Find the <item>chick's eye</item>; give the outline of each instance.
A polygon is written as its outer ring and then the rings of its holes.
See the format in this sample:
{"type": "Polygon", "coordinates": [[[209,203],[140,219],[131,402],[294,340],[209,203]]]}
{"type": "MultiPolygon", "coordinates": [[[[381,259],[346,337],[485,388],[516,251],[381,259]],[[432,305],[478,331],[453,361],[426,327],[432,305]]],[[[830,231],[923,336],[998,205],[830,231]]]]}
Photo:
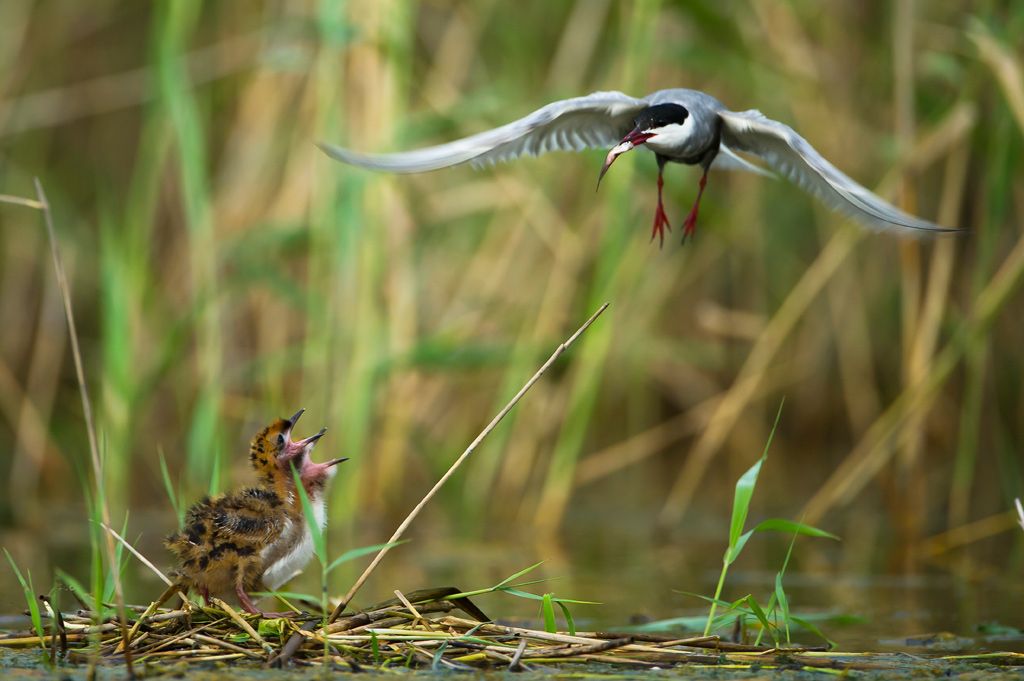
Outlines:
{"type": "Polygon", "coordinates": [[[277,445],[279,446],[283,446],[285,442],[285,438],[283,434],[279,434],[277,437],[277,445]]]}

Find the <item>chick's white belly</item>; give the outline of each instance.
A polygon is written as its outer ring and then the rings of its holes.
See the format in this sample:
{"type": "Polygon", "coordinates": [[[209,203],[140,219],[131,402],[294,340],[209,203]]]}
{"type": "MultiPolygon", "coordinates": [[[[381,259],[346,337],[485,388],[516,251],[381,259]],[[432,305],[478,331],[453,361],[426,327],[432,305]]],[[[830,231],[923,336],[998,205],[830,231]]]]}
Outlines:
{"type": "MultiPolygon", "coordinates": [[[[277,560],[268,566],[263,576],[263,581],[266,587],[271,590],[277,590],[297,573],[305,567],[314,554],[314,547],[311,535],[307,527],[303,527],[297,541],[277,560]]],[[[270,551],[275,547],[268,547],[263,553],[270,551]]]]}
{"type": "MultiPolygon", "coordinates": [[[[261,556],[264,561],[263,583],[269,590],[277,590],[298,573],[302,571],[315,554],[315,549],[307,522],[304,517],[298,521],[290,521],[278,540],[263,550],[261,556]]],[[[316,523],[322,528],[326,525],[325,506],[322,499],[314,499],[311,503],[316,523]]]]}

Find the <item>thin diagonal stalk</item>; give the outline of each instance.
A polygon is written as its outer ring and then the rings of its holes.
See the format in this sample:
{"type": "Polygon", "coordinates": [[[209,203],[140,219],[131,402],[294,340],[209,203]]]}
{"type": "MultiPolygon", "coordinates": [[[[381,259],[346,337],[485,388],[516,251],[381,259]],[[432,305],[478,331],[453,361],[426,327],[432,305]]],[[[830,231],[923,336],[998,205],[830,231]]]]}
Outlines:
{"type": "Polygon", "coordinates": [[[560,345],[545,363],[475,439],[410,513],[388,541],[389,546],[381,550],[332,613],[327,624],[333,623],[344,610],[372,572],[391,548],[394,542],[398,541],[422,510],[480,443],[498,424],[547,370],[600,315],[607,309],[609,303],[604,303],[569,339],[560,345]]]}
{"type": "MultiPolygon", "coordinates": [[[[63,267],[53,224],[51,209],[39,178],[34,178],[38,201],[43,213],[49,237],[54,264],[63,302],[69,333],[73,359],[82,402],[97,493],[97,498],[105,526],[111,526],[109,510],[103,490],[103,472],[91,403],[85,378],[83,365],[72,306],[69,287],[63,267]]],[[[127,639],[128,626],[122,587],[116,557],[114,538],[108,532],[105,544],[108,563],[111,567],[120,626],[123,636],[127,639]]],[[[129,646],[125,646],[124,656],[129,678],[135,679],[129,646]]]]}

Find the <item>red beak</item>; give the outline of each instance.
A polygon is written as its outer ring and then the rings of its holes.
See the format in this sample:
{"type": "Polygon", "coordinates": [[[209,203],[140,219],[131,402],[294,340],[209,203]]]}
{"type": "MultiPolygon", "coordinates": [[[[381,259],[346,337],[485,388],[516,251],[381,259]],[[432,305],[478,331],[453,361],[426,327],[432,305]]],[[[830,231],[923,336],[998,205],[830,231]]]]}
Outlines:
{"type": "Polygon", "coordinates": [[[308,457],[316,443],[325,433],[327,429],[323,428],[312,436],[296,441],[292,441],[290,435],[297,421],[305,410],[303,408],[287,421],[288,427],[285,433],[288,439],[280,460],[291,462],[299,472],[301,478],[304,483],[321,478],[334,466],[347,460],[347,458],[338,458],[322,463],[315,463],[308,457]]]}
{"type": "Polygon", "coordinates": [[[598,189],[602,178],[618,156],[645,142],[655,135],[635,129],[625,136],[619,144],[609,151],[599,176],[598,185],[598,189]]]}

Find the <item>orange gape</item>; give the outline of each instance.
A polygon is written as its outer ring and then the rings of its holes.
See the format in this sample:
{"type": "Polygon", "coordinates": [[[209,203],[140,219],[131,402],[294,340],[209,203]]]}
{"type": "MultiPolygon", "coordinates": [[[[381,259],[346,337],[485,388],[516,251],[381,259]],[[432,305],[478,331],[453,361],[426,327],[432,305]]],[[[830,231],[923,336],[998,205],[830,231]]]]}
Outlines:
{"type": "Polygon", "coordinates": [[[234,599],[249,613],[283,617],[280,613],[263,613],[254,606],[248,594],[255,591],[275,590],[300,571],[313,555],[311,534],[296,487],[293,470],[298,473],[319,525],[324,526],[326,518],[324,492],[335,471],[334,466],[345,459],[336,459],[320,464],[312,463],[309,454],[326,429],[308,438],[295,442],[291,438],[291,432],[302,411],[289,419],[277,419],[257,434],[250,445],[250,463],[259,481],[259,485],[212,497],[204,497],[188,511],[183,529],[170,535],[165,543],[178,557],[179,566],[173,574],[174,584],[161,598],[161,603],[178,590],[198,590],[208,604],[211,597],[234,599]]]}

